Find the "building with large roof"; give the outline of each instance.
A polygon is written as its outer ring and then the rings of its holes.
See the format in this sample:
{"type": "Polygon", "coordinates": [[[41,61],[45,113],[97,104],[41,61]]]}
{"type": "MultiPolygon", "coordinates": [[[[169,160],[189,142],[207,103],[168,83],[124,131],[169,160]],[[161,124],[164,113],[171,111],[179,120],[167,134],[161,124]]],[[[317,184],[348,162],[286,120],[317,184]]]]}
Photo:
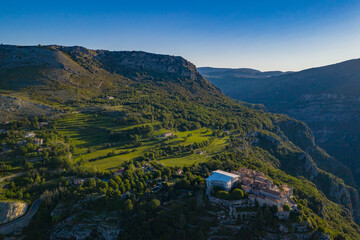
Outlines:
{"type": "Polygon", "coordinates": [[[239,179],[239,175],[234,174],[220,170],[215,170],[217,171],[213,171],[211,175],[206,179],[207,188],[207,192],[210,193],[215,186],[221,187],[222,188],[227,191],[231,190],[235,184],[238,180],[239,179]]]}

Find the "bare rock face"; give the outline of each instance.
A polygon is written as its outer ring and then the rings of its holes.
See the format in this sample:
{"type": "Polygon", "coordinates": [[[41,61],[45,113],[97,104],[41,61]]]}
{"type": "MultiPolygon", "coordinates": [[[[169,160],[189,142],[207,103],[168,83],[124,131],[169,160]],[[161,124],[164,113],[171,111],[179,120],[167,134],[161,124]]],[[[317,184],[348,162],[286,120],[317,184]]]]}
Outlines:
{"type": "Polygon", "coordinates": [[[351,212],[352,215],[358,222],[360,214],[359,196],[358,192],[354,189],[346,186],[346,185],[340,183],[334,179],[332,179],[330,190],[330,194],[334,201],[342,204],[348,208],[351,212]]]}
{"type": "MultiPolygon", "coordinates": [[[[91,212],[85,211],[89,217],[85,218],[80,216],[76,213],[66,218],[61,222],[54,227],[50,236],[50,240],[65,239],[75,239],[79,240],[86,239],[96,239],[113,240],[118,239],[121,229],[117,216],[120,213],[114,212],[110,212],[96,213],[95,211],[91,212]]],[[[51,214],[53,218],[63,215],[67,206],[61,205],[56,208],[51,214]]],[[[81,205],[77,204],[76,205],[79,209],[81,205]]]]}
{"type": "Polygon", "coordinates": [[[115,240],[119,238],[119,235],[122,230],[119,218],[121,213],[117,211],[111,211],[105,210],[99,211],[84,209],[83,204],[97,199],[99,197],[91,197],[79,201],[72,205],[60,204],[51,212],[51,216],[54,221],[59,222],[51,229],[50,240],[56,240],[75,239],[77,240],[94,239],[115,240]]]}
{"type": "Polygon", "coordinates": [[[47,46],[48,48],[61,51],[59,52],[64,52],[77,62],[83,63],[82,65],[89,63],[105,69],[111,72],[124,73],[125,68],[140,71],[138,72],[146,71],[154,73],[175,74],[182,77],[187,78],[193,81],[200,80],[206,82],[211,86],[210,82],[203,78],[197,70],[196,66],[182,57],[168,55],[156,54],[140,51],[116,51],[96,50],[92,50],[77,46],[72,47],[56,46],[47,46]]]}
{"type": "Polygon", "coordinates": [[[161,73],[176,73],[188,78],[192,80],[197,80],[195,79],[201,75],[197,71],[195,65],[181,57],[172,56],[166,55],[153,54],[139,51],[132,51],[110,52],[106,51],[98,55],[97,58],[101,62],[107,65],[111,65],[111,68],[116,69],[124,66],[135,69],[142,70],[146,70],[161,73]]]}
{"type": "Polygon", "coordinates": [[[28,205],[27,203],[17,201],[15,202],[9,201],[7,202],[0,202],[0,224],[3,224],[13,220],[21,216],[26,212],[28,205]]]}
{"type": "Polygon", "coordinates": [[[311,178],[316,177],[318,174],[318,170],[314,161],[311,157],[311,156],[304,152],[305,153],[302,153],[298,156],[299,160],[303,160],[304,162],[305,168],[307,173],[309,173],[310,177],[311,178]]]}

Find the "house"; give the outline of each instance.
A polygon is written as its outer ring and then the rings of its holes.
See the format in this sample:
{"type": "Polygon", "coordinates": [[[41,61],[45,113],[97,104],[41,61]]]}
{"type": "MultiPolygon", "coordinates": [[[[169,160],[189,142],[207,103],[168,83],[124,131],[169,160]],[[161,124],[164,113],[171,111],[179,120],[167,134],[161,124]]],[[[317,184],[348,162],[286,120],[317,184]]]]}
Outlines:
{"type": "Polygon", "coordinates": [[[202,155],[206,153],[206,151],[203,151],[201,150],[197,152],[198,155],[202,155]]]}
{"type": "Polygon", "coordinates": [[[106,99],[109,100],[114,100],[114,97],[112,96],[106,96],[106,99]]]}
{"type": "Polygon", "coordinates": [[[122,175],[125,169],[123,168],[121,168],[117,170],[112,174],[117,176],[119,175],[122,175]]]}
{"type": "Polygon", "coordinates": [[[35,137],[37,135],[33,132],[30,132],[26,133],[24,137],[27,138],[31,137],[35,137]]]}
{"type": "Polygon", "coordinates": [[[282,196],[281,192],[277,191],[274,191],[266,188],[262,188],[261,190],[260,188],[260,194],[262,194],[262,195],[274,198],[281,198],[285,196],[282,196]]]}
{"type": "Polygon", "coordinates": [[[163,134],[160,136],[164,138],[170,137],[174,135],[172,132],[167,132],[163,134]]]}
{"type": "Polygon", "coordinates": [[[288,196],[288,197],[293,195],[293,188],[292,188],[285,184],[281,185],[280,187],[283,191],[286,196],[288,196]]]}
{"type": "Polygon", "coordinates": [[[183,172],[182,169],[178,169],[176,172],[177,175],[182,175],[183,172]]]}
{"type": "Polygon", "coordinates": [[[250,193],[252,189],[252,187],[251,186],[241,185],[241,187],[244,191],[246,193],[250,193]]]}
{"type": "Polygon", "coordinates": [[[78,186],[84,183],[84,179],[78,178],[73,180],[73,184],[76,186],[78,186]]]}
{"type": "Polygon", "coordinates": [[[35,138],[34,141],[34,143],[38,145],[42,145],[43,143],[43,139],[39,138],[35,138]]]}
{"type": "Polygon", "coordinates": [[[262,195],[258,195],[250,194],[249,197],[249,199],[255,202],[256,201],[258,202],[260,206],[276,206],[278,209],[281,208],[282,204],[283,204],[281,200],[279,199],[268,197],[262,195]]]}
{"type": "Polygon", "coordinates": [[[217,171],[213,171],[211,175],[206,179],[207,189],[207,193],[209,194],[215,186],[220,187],[227,191],[231,190],[239,179],[239,177],[238,175],[227,172],[220,170],[215,170],[217,171]]]}

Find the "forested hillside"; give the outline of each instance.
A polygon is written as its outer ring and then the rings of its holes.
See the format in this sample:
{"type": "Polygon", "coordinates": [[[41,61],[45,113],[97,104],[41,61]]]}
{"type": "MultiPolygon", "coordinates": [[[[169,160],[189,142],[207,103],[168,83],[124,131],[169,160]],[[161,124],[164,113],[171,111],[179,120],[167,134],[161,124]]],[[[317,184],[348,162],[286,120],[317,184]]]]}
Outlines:
{"type": "Polygon", "coordinates": [[[304,226],[308,238],[326,236],[335,239],[359,239],[360,204],[358,191],[350,170],[316,145],[310,130],[305,124],[284,115],[268,113],[227,97],[216,87],[198,73],[195,66],[183,58],[142,52],[91,50],[81,47],[43,46],[26,47],[18,46],[0,46],[0,97],[7,100],[1,102],[1,134],[0,174],[14,177],[3,179],[0,198],[7,201],[22,200],[30,203],[41,196],[42,204],[39,211],[24,233],[30,239],[71,239],[76,234],[97,238],[106,234],[124,239],[189,239],[205,239],[210,236],[225,236],[235,238],[241,235],[253,239],[267,234],[282,237],[297,233],[292,224],[304,226]],[[279,221],[268,208],[250,209],[256,213],[255,219],[243,222],[239,220],[235,224],[247,227],[230,231],[214,217],[221,209],[210,204],[204,194],[204,180],[213,170],[220,169],[231,171],[243,166],[260,170],[276,183],[286,183],[294,188],[294,195],[301,212],[291,216],[289,224],[279,221]],[[288,231],[279,230],[283,224],[287,226],[288,231]],[[119,175],[113,174],[120,169],[124,170],[119,175]]]}

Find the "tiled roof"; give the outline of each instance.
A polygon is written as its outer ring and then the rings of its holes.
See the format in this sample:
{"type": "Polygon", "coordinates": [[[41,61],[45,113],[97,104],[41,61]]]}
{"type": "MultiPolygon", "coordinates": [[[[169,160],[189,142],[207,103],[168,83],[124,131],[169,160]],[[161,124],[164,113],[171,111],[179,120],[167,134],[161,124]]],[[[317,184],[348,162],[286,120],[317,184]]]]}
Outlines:
{"type": "Polygon", "coordinates": [[[280,203],[282,201],[279,199],[277,199],[270,197],[267,196],[265,197],[266,199],[271,201],[280,203]]]}
{"type": "Polygon", "coordinates": [[[279,192],[268,189],[262,189],[262,191],[275,196],[279,196],[282,194],[279,192]]]}

